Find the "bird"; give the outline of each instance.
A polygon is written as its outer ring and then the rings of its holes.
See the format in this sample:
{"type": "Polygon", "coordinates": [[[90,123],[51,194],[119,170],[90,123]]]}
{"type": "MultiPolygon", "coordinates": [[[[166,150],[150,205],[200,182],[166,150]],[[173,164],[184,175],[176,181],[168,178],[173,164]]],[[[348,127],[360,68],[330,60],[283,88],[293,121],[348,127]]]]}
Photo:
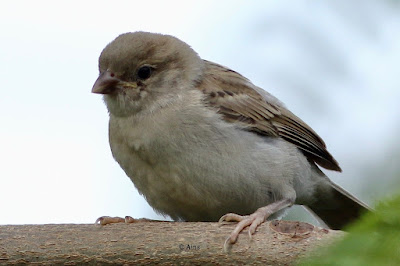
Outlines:
{"type": "Polygon", "coordinates": [[[330,229],[341,229],[371,209],[367,205],[330,180],[319,168],[342,172],[339,164],[328,151],[322,138],[309,126],[293,113],[278,99],[237,72],[219,64],[203,59],[187,44],[174,36],[140,31],[121,34],[104,48],[99,58],[99,75],[92,88],[92,93],[101,94],[109,113],[109,144],[114,158],[149,204],[158,213],[169,216],[176,221],[238,222],[226,241],[229,245],[236,243],[241,232],[247,227],[250,236],[256,232],[258,226],[267,220],[282,216],[286,209],[295,204],[305,206],[312,214],[318,216],[330,229]]]}

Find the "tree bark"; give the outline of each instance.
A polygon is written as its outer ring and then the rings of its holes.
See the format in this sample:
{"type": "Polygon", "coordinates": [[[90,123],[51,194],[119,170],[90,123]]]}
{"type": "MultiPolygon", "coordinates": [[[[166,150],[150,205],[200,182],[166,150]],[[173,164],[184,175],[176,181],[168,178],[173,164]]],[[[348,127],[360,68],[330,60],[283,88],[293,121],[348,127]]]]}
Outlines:
{"type": "Polygon", "coordinates": [[[53,265],[58,264],[71,265],[94,264],[108,265],[173,264],[249,264],[282,265],[290,264],[316,247],[342,236],[343,232],[324,229],[300,222],[277,221],[263,223],[250,240],[246,230],[240,234],[238,241],[229,250],[224,250],[224,243],[236,224],[222,225],[216,223],[196,222],[139,222],[131,224],[118,223],[103,226],[92,224],[58,224],[36,225],[6,225],[0,226],[0,264],[28,264],[53,265]]]}

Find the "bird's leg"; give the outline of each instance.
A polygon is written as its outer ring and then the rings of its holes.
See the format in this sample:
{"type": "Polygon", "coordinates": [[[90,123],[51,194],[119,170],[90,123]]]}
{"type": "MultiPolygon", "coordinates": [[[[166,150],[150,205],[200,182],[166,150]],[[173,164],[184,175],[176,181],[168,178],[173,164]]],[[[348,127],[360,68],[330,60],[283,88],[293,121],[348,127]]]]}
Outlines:
{"type": "Polygon", "coordinates": [[[274,213],[285,208],[293,205],[293,199],[284,199],[275,202],[264,207],[257,209],[253,214],[244,216],[232,213],[229,213],[221,217],[219,221],[220,223],[225,222],[229,222],[234,221],[239,222],[226,241],[224,247],[228,245],[234,244],[236,242],[239,235],[248,225],[249,227],[249,236],[255,233],[256,230],[259,225],[266,221],[267,218],[274,213]]]}
{"type": "Polygon", "coordinates": [[[119,217],[101,216],[103,217],[99,217],[96,221],[95,224],[105,225],[115,223],[131,223],[140,222],[144,222],[157,221],[144,218],[139,219],[135,219],[130,216],[125,216],[125,218],[119,217]]]}

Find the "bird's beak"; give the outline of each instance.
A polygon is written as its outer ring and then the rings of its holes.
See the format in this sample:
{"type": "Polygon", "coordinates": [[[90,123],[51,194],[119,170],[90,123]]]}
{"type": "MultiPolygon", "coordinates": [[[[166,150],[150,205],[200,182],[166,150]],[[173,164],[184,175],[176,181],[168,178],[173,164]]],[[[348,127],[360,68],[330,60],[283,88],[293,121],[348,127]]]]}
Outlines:
{"type": "Polygon", "coordinates": [[[101,73],[98,78],[94,84],[91,92],[93,93],[104,94],[110,94],[114,92],[116,88],[116,86],[121,80],[115,77],[114,74],[107,70],[101,73]]]}

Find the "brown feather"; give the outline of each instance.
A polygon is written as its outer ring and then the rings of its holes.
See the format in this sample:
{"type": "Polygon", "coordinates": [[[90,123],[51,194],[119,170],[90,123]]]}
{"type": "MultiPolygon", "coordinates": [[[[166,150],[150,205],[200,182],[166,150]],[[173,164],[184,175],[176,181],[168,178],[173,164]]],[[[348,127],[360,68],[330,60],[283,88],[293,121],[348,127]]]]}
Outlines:
{"type": "Polygon", "coordinates": [[[271,99],[268,99],[267,93],[263,96],[260,89],[254,85],[247,79],[236,72],[220,65],[205,60],[205,71],[201,83],[196,87],[206,95],[206,100],[210,106],[217,108],[220,113],[226,121],[233,123],[237,123],[258,134],[275,137],[280,137],[285,140],[294,144],[311,160],[323,167],[330,170],[341,171],[339,164],[327,150],[324,141],[304,122],[292,113],[270,95],[271,99]]]}

